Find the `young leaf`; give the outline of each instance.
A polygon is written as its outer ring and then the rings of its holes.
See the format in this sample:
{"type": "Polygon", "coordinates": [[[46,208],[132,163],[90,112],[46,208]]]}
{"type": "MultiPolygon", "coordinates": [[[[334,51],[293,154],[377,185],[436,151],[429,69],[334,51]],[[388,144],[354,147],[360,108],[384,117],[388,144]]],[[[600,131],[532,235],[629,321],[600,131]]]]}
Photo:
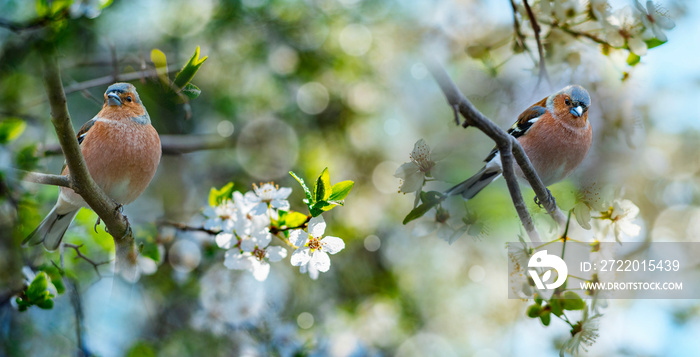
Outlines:
{"type": "Polygon", "coordinates": [[[156,72],[162,84],[167,88],[170,84],[169,79],[167,73],[168,73],[167,66],[167,59],[165,54],[161,50],[157,49],[153,49],[151,53],[151,60],[154,64],[156,68],[156,72]]]}
{"type": "Polygon", "coordinates": [[[563,310],[581,310],[585,308],[585,303],[579,295],[572,291],[566,291],[560,299],[563,310]]]}
{"type": "Polygon", "coordinates": [[[546,311],[539,316],[541,321],[542,322],[544,326],[548,326],[550,324],[551,320],[551,313],[550,311],[546,311]]]}
{"type": "Polygon", "coordinates": [[[432,208],[437,205],[437,203],[433,204],[434,203],[422,203],[409,212],[409,214],[404,218],[403,223],[405,225],[411,221],[421,217],[426,213],[432,208]]]}
{"type": "Polygon", "coordinates": [[[42,272],[39,272],[31,283],[26,292],[27,297],[30,301],[34,301],[40,299],[43,293],[47,291],[48,284],[47,277],[46,273],[42,272]]]}
{"type": "Polygon", "coordinates": [[[311,206],[314,202],[313,197],[309,189],[306,185],[304,181],[304,180],[297,176],[294,172],[290,171],[289,174],[292,176],[299,182],[303,189],[307,200],[308,200],[307,205],[311,206]]]}
{"type": "Polygon", "coordinates": [[[232,197],[234,183],[230,182],[224,186],[220,190],[213,187],[210,189],[209,200],[208,198],[209,204],[211,207],[217,206],[227,200],[230,200],[232,197]]]}
{"type": "Polygon", "coordinates": [[[325,201],[329,199],[332,191],[332,187],[330,183],[328,168],[325,168],[321,174],[318,178],[316,182],[315,191],[315,201],[325,201]]]}
{"type": "Polygon", "coordinates": [[[628,57],[627,60],[627,64],[631,66],[634,66],[640,62],[641,58],[641,57],[631,52],[630,52],[628,57]]]}
{"type": "Polygon", "coordinates": [[[0,121],[0,144],[5,144],[15,139],[21,135],[26,127],[26,122],[21,119],[12,117],[13,118],[7,118],[0,121]]]}
{"type": "Polygon", "coordinates": [[[331,194],[329,200],[330,201],[342,201],[347,197],[354,185],[353,181],[348,180],[346,181],[338,182],[332,186],[331,194]]]}
{"type": "Polygon", "coordinates": [[[196,99],[201,93],[201,90],[195,85],[191,83],[189,83],[185,85],[186,86],[182,89],[181,93],[185,96],[190,100],[196,99]]]}
{"type": "Polygon", "coordinates": [[[293,211],[291,211],[286,214],[284,222],[284,223],[281,224],[291,228],[301,227],[304,223],[308,222],[307,221],[309,217],[299,212],[293,211]]]}
{"type": "Polygon", "coordinates": [[[184,89],[189,82],[193,79],[196,73],[208,57],[206,56],[200,59],[199,57],[200,53],[200,47],[198,46],[195,50],[194,54],[178,73],[175,78],[174,83],[175,87],[179,89],[184,89]]]}

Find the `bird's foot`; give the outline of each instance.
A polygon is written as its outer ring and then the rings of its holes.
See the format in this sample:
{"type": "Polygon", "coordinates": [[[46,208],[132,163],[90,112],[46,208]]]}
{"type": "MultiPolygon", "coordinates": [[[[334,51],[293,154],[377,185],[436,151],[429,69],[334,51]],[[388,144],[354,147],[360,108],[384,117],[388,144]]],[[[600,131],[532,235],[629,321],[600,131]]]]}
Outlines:
{"type": "MultiPolygon", "coordinates": [[[[543,208],[543,202],[541,202],[537,196],[535,194],[534,201],[539,208],[543,208]]],[[[551,197],[551,191],[548,189],[546,189],[549,197],[551,197]]]]}
{"type": "Polygon", "coordinates": [[[94,230],[96,234],[97,232],[97,227],[100,225],[101,221],[100,217],[98,215],[96,222],[94,226],[94,230]]]}

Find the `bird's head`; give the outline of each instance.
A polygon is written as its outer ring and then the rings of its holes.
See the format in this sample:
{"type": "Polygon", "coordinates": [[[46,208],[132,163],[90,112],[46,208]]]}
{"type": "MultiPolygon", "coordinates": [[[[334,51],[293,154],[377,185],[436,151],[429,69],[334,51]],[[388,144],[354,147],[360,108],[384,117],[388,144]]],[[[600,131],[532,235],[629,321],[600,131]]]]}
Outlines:
{"type": "Polygon", "coordinates": [[[564,88],[560,91],[554,94],[548,98],[547,105],[552,111],[556,118],[567,119],[574,121],[580,121],[582,125],[587,123],[587,112],[591,102],[588,92],[582,87],[578,85],[571,85],[564,88]]]}
{"type": "Polygon", "coordinates": [[[147,116],[147,113],[135,88],[131,83],[114,83],[108,87],[104,95],[104,99],[105,101],[103,107],[107,112],[124,114],[130,117],[141,117],[145,115],[147,116]]]}

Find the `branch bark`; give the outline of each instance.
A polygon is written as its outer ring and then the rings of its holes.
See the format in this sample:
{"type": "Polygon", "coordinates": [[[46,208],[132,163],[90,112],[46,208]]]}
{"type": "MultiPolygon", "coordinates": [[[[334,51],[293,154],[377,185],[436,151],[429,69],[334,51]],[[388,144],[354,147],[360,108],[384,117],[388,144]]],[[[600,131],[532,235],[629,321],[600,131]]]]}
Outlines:
{"type": "Polygon", "coordinates": [[[32,172],[25,171],[23,170],[15,169],[16,174],[23,180],[26,181],[41,184],[60,186],[64,187],[73,188],[72,182],[67,176],[59,175],[47,174],[32,172]]]}
{"type": "Polygon", "coordinates": [[[97,214],[105,224],[108,232],[112,235],[115,245],[117,269],[124,263],[134,262],[137,256],[134,242],[134,238],[127,219],[119,210],[119,206],[110,198],[104,192],[93,180],[90,175],[83,157],[71,120],[67,107],[66,98],[53,45],[48,45],[42,52],[42,59],[44,67],[43,78],[51,110],[51,120],[57,135],[68,166],[70,171],[71,186],[97,214]]]}
{"type": "Polygon", "coordinates": [[[498,147],[503,167],[503,175],[506,181],[514,206],[523,225],[531,241],[536,242],[542,242],[534,226],[533,222],[525,204],[516,178],[513,166],[513,157],[517,162],[542,205],[557,223],[562,223],[563,214],[558,208],[554,199],[542,182],[520,144],[515,138],[503,130],[475,108],[473,104],[463,95],[449,76],[443,66],[433,61],[426,61],[429,70],[447,99],[450,106],[458,108],[461,115],[465,118],[464,127],[473,126],[479,129],[492,139],[498,147]]]}
{"type": "Polygon", "coordinates": [[[547,73],[545,64],[544,51],[540,36],[540,31],[541,29],[531,8],[527,0],[523,0],[523,3],[529,18],[535,37],[538,49],[539,61],[539,72],[537,86],[544,78],[549,85],[549,78],[547,73]]]}

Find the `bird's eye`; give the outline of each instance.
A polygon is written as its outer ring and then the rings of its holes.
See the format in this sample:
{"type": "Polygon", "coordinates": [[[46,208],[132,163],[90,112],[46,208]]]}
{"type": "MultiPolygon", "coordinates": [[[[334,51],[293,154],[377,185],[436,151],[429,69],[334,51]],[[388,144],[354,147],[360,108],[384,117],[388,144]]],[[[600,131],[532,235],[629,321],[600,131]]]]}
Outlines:
{"type": "Polygon", "coordinates": [[[571,104],[570,100],[571,99],[567,98],[565,99],[565,103],[567,106],[571,104]]]}
{"type": "Polygon", "coordinates": [[[131,96],[127,96],[127,98],[126,98],[128,102],[132,102],[132,97],[131,96]]]}

